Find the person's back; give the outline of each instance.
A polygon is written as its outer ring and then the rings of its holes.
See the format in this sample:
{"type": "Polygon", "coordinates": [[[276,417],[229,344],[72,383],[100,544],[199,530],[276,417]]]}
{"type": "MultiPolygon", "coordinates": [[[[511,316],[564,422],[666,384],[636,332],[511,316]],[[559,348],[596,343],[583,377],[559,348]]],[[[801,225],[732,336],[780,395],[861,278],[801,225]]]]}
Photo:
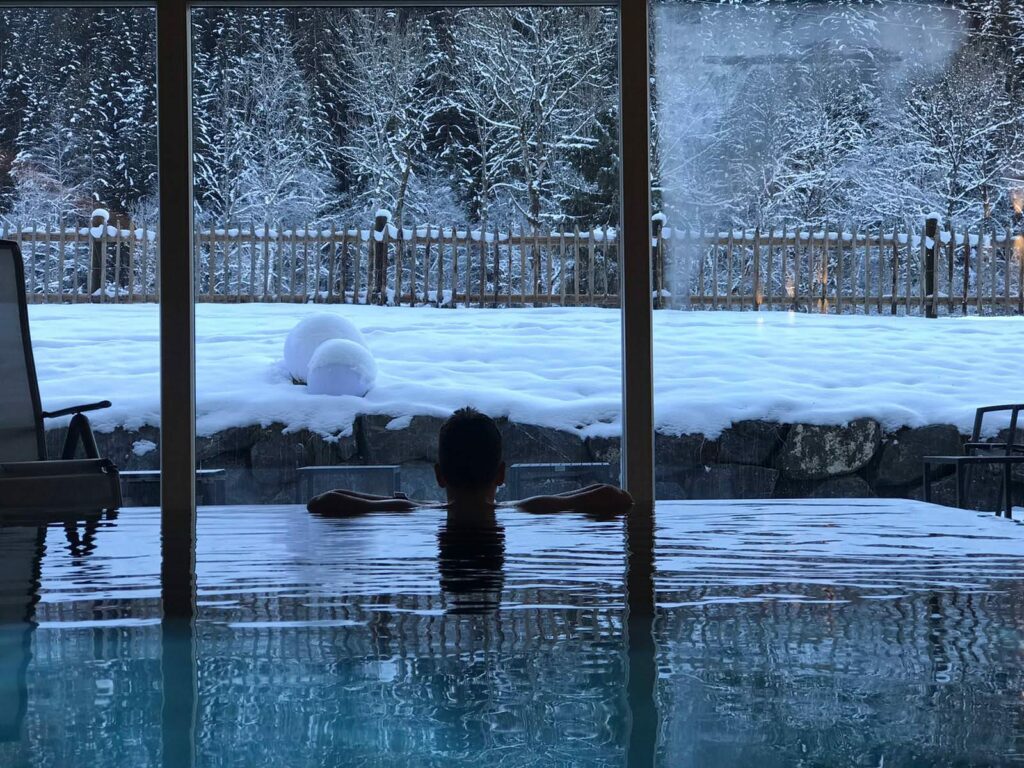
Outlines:
{"type": "MultiPolygon", "coordinates": [[[[504,460],[501,434],[494,420],[473,408],[462,408],[454,413],[441,428],[438,440],[438,460],[434,467],[438,485],[446,491],[449,521],[468,520],[483,521],[493,517],[497,504],[495,499],[499,487],[504,484],[506,468],[504,460]]],[[[612,486],[595,485],[573,492],[549,496],[539,496],[507,503],[528,512],[541,514],[568,511],[577,511],[599,516],[625,513],[633,503],[628,493],[612,486]]],[[[336,516],[356,515],[376,511],[410,511],[435,504],[407,499],[401,494],[391,497],[372,496],[339,489],[314,497],[307,506],[312,513],[336,516]]]]}

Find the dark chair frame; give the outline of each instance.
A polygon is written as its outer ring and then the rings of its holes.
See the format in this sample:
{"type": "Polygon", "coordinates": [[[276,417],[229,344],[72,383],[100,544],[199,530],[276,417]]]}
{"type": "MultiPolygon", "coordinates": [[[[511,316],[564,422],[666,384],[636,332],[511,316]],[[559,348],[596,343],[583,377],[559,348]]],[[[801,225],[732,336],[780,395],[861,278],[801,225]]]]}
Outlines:
{"type": "MultiPolygon", "coordinates": [[[[27,295],[24,289],[18,292],[19,316],[21,326],[26,368],[29,375],[29,386],[37,437],[38,459],[43,462],[48,459],[45,438],[44,420],[72,415],[61,456],[63,460],[74,459],[79,443],[88,459],[100,458],[92,427],[86,413],[111,407],[111,403],[107,400],[69,407],[53,411],[44,411],[41,404],[29,326],[27,295]]],[[[15,279],[18,285],[25,286],[23,261],[19,244],[13,241],[0,240],[0,248],[10,248],[14,253],[15,279]]]]}
{"type": "Polygon", "coordinates": [[[932,465],[952,465],[955,471],[956,483],[956,505],[962,509],[966,503],[968,468],[979,464],[1003,466],[1002,511],[1006,518],[1012,519],[1012,470],[1014,465],[1024,464],[1024,443],[1017,442],[1017,434],[1019,415],[1024,409],[1024,403],[981,407],[977,409],[971,438],[965,445],[965,456],[924,456],[923,496],[926,503],[931,501],[932,465]],[[985,442],[981,440],[983,422],[985,415],[999,412],[1010,412],[1009,436],[1005,442],[985,442]]]}
{"type": "Polygon", "coordinates": [[[17,311],[22,337],[24,360],[36,440],[36,460],[0,462],[0,510],[76,509],[86,507],[94,509],[115,509],[121,506],[122,500],[118,471],[111,461],[100,457],[87,412],[110,407],[109,400],[50,411],[42,410],[31,340],[22,254],[17,242],[0,239],[0,247],[12,253],[15,284],[17,288],[17,311]],[[44,420],[63,416],[72,416],[60,460],[50,460],[47,456],[44,420]],[[74,458],[80,444],[86,456],[83,460],[74,458]]]}

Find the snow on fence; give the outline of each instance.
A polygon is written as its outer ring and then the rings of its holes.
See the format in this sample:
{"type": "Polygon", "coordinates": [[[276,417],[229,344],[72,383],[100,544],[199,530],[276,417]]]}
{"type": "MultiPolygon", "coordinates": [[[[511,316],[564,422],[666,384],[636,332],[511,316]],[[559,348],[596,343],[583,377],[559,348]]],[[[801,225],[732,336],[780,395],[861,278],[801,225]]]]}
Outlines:
{"type": "Polygon", "coordinates": [[[667,230],[654,240],[658,253],[655,262],[655,305],[701,309],[777,309],[858,314],[917,314],[933,317],[943,314],[1024,314],[1024,236],[994,235],[927,229],[919,233],[881,232],[772,231],[766,234],[753,230],[712,234],[667,230]]]}
{"type": "MultiPolygon", "coordinates": [[[[437,227],[399,230],[379,223],[368,229],[304,228],[206,229],[195,232],[196,300],[206,302],[305,302],[497,307],[518,306],[619,306],[619,251],[615,229],[504,233],[437,227]]],[[[653,238],[655,305],[660,308],[737,310],[780,309],[837,313],[946,314],[1024,314],[1024,236],[950,232],[919,233],[794,231],[761,233],[755,230],[710,233],[674,230],[656,223],[653,238]]],[[[145,302],[158,300],[159,248],[155,231],[107,227],[48,229],[0,227],[0,235],[22,243],[30,302],[145,302]]]]}

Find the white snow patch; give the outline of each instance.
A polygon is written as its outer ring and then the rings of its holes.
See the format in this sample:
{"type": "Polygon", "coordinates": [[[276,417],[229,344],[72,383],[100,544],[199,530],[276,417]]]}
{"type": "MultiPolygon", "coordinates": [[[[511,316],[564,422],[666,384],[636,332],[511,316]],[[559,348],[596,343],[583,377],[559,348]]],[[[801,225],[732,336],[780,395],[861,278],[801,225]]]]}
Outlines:
{"type": "Polygon", "coordinates": [[[140,457],[144,456],[156,450],[158,445],[152,441],[144,439],[133,442],[132,451],[135,456],[140,457]]]}
{"type": "Polygon", "coordinates": [[[385,429],[396,431],[408,428],[411,425],[413,417],[411,416],[405,416],[393,419],[387,423],[385,429]]]}
{"type": "Polygon", "coordinates": [[[373,386],[377,376],[377,366],[371,353],[363,346],[353,341],[342,339],[330,339],[319,345],[308,363],[308,390],[310,394],[321,395],[363,397],[373,386]]]}
{"type": "MultiPolygon", "coordinates": [[[[380,368],[375,386],[364,398],[310,396],[305,387],[295,386],[281,360],[282,341],[298,322],[324,312],[323,306],[278,304],[197,305],[197,430],[204,436],[232,427],[282,422],[290,429],[310,429],[329,436],[350,428],[357,414],[446,416],[468,404],[494,416],[591,435],[617,435],[621,430],[621,322],[618,310],[590,308],[478,309],[393,308],[341,305],[330,310],[361,328],[380,368]]],[[[735,420],[754,419],[839,425],[859,417],[874,417],[887,428],[951,423],[968,434],[978,405],[1021,400],[1019,381],[1005,372],[1024,368],[1020,318],[967,318],[841,317],[779,312],[666,312],[654,312],[656,426],[662,432],[717,434],[735,420]]],[[[159,317],[157,305],[37,305],[29,306],[36,362],[44,407],[51,409],[108,398],[114,406],[92,416],[96,429],[159,424],[159,317]]]]}
{"type": "Polygon", "coordinates": [[[307,382],[308,367],[314,354],[320,345],[329,340],[336,339],[344,339],[366,347],[366,342],[358,328],[349,320],[339,314],[320,311],[316,314],[305,317],[286,335],[284,346],[284,364],[291,377],[297,382],[307,382]]]}

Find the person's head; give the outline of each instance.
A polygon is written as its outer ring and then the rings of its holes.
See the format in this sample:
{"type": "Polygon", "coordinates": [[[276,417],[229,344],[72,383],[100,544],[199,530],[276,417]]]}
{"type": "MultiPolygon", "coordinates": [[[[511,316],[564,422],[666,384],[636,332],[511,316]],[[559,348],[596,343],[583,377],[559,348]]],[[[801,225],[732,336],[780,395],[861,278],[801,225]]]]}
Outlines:
{"type": "Polygon", "coordinates": [[[463,493],[491,492],[504,483],[505,469],[502,452],[502,437],[494,420],[474,409],[468,407],[457,410],[441,427],[438,444],[438,462],[435,469],[438,484],[446,490],[463,493]]]}

